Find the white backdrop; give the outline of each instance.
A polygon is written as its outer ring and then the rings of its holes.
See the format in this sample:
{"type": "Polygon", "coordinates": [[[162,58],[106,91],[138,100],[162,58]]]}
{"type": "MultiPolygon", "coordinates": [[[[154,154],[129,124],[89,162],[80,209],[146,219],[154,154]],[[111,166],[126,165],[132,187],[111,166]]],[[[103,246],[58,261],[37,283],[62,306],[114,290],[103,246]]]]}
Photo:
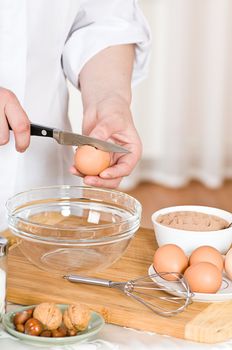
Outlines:
{"type": "MultiPolygon", "coordinates": [[[[149,180],[175,187],[183,185],[191,179],[196,177],[208,186],[215,187],[220,186],[225,177],[232,177],[232,97],[232,0],[141,0],[140,4],[151,26],[153,41],[149,76],[135,89],[132,107],[136,125],[142,139],[144,147],[143,157],[139,165],[132,175],[124,182],[124,186],[132,186],[140,180],[149,180]]],[[[71,87],[70,110],[70,115],[75,130],[80,131],[82,109],[79,95],[71,87]]]]}

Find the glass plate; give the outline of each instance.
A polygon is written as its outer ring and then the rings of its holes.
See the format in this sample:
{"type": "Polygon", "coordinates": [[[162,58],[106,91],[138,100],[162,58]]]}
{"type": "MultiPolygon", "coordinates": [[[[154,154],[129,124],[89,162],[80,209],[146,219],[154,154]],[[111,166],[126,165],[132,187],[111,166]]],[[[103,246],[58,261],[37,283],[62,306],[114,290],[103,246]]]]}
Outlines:
{"type": "MultiPolygon", "coordinates": [[[[221,287],[217,293],[193,293],[192,301],[205,302],[220,302],[228,300],[232,300],[232,281],[226,277],[225,273],[223,273],[223,279],[221,287]]],[[[155,277],[150,278],[155,282],[162,283],[163,286],[167,285],[167,288],[170,284],[171,283],[169,281],[165,280],[159,276],[155,277]]],[[[156,271],[154,269],[153,265],[151,265],[148,270],[148,273],[150,277],[152,274],[156,274],[156,271]]],[[[177,290],[181,288],[180,284],[176,282],[176,286],[177,290]]],[[[172,284],[171,285],[173,289],[175,287],[174,282],[171,282],[172,284]]],[[[178,295],[178,293],[170,293],[170,294],[179,296],[178,295]]]]}
{"type": "MultiPolygon", "coordinates": [[[[2,323],[6,331],[20,340],[31,344],[38,345],[64,345],[87,341],[90,338],[97,334],[101,330],[105,323],[105,322],[102,316],[96,312],[91,312],[91,318],[88,327],[85,331],[79,332],[76,336],[57,338],[51,338],[35,336],[28,335],[20,332],[16,331],[12,320],[16,312],[21,312],[21,311],[35,307],[37,305],[31,305],[33,306],[22,307],[15,310],[7,313],[3,316],[2,323]]],[[[56,305],[63,311],[69,306],[66,304],[56,305]]]]}

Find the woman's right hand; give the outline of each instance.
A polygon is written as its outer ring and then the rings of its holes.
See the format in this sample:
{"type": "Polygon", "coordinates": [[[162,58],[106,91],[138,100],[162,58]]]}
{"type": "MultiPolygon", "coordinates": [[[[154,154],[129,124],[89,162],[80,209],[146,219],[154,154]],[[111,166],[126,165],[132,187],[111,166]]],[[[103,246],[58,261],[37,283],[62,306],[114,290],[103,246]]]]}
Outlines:
{"type": "Polygon", "coordinates": [[[16,150],[19,152],[24,152],[29,145],[30,141],[30,122],[26,114],[17,98],[14,93],[9,90],[0,87],[0,146],[7,144],[9,140],[9,124],[14,133],[16,150]]]}

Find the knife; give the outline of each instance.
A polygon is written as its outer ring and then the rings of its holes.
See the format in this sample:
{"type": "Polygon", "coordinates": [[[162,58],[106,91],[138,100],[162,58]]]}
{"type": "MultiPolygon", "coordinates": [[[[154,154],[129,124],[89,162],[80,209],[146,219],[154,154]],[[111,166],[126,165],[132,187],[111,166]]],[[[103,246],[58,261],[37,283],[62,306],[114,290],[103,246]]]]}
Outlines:
{"type": "MultiPolygon", "coordinates": [[[[127,149],[118,145],[87,136],[82,135],[64,131],[58,129],[40,125],[34,124],[30,124],[30,132],[31,136],[49,137],[55,139],[59,144],[64,145],[80,146],[85,145],[89,145],[94,147],[103,151],[118,153],[131,153],[127,149]]],[[[9,129],[12,130],[11,126],[9,124],[9,129]]]]}

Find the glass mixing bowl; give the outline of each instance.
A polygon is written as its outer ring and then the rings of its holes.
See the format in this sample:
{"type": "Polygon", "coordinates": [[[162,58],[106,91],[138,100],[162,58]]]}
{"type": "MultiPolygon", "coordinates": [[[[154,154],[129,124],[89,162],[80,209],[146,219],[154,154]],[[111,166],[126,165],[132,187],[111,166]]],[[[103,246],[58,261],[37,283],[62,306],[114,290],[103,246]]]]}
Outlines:
{"type": "Polygon", "coordinates": [[[136,199],[124,193],[117,191],[90,187],[68,186],[59,186],[38,188],[17,194],[8,200],[6,204],[8,215],[9,228],[14,235],[20,238],[19,249],[37,267],[60,274],[101,271],[108,267],[123,255],[130,241],[139,227],[141,215],[141,205],[136,199]]]}

